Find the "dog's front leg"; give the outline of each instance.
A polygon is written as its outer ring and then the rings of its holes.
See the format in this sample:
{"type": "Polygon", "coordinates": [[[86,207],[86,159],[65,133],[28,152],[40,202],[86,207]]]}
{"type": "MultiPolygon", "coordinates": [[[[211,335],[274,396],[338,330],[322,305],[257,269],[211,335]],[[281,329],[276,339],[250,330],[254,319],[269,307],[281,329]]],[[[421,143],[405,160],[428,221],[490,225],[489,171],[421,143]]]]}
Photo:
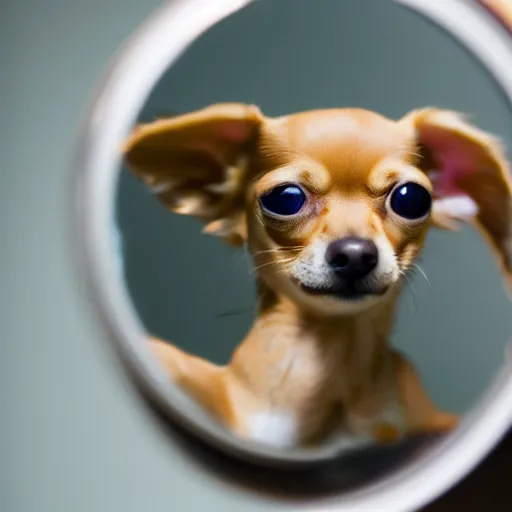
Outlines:
{"type": "Polygon", "coordinates": [[[228,427],[232,427],[233,418],[226,386],[226,367],[220,367],[199,357],[190,355],[173,345],[155,338],[150,338],[151,347],[159,362],[163,364],[173,382],[181,388],[218,420],[228,427]]]}
{"type": "Polygon", "coordinates": [[[348,410],[347,423],[349,430],[355,434],[368,437],[378,444],[392,443],[406,437],[413,435],[424,435],[445,433],[450,431],[458,425],[459,419],[456,415],[439,410],[430,399],[412,365],[401,354],[393,352],[390,362],[389,371],[383,372],[380,376],[358,401],[352,404],[348,410]]]}
{"type": "Polygon", "coordinates": [[[260,412],[268,408],[266,401],[259,398],[241,379],[237,377],[231,366],[218,366],[202,358],[188,354],[175,346],[155,338],[150,338],[151,347],[157,358],[164,366],[173,382],[177,385],[216,419],[220,424],[239,437],[258,441],[258,427],[254,433],[254,421],[261,417],[260,412]]]}
{"type": "Polygon", "coordinates": [[[459,416],[438,409],[429,397],[412,365],[400,353],[395,353],[395,368],[399,394],[399,398],[404,411],[408,434],[429,434],[446,433],[457,427],[459,423],[459,416]]]}

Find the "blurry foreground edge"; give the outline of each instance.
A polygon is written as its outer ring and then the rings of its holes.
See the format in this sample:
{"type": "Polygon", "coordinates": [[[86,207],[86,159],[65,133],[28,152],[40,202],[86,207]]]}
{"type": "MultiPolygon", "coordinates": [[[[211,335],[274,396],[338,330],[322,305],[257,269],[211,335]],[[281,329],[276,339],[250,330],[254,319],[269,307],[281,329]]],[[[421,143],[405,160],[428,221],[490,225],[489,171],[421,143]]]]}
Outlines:
{"type": "Polygon", "coordinates": [[[492,13],[508,30],[512,31],[512,0],[477,0],[478,4],[479,3],[492,13]]]}

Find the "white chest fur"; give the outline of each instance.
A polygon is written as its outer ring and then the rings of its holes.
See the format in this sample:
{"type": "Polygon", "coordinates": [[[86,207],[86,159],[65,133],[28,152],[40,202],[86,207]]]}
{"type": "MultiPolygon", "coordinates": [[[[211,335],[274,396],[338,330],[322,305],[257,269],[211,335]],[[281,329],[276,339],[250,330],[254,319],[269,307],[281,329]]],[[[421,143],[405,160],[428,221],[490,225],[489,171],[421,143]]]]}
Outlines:
{"type": "Polygon", "coordinates": [[[280,411],[270,410],[272,411],[262,412],[251,415],[248,419],[248,426],[249,436],[251,440],[264,444],[278,448],[291,448],[295,446],[299,443],[299,425],[297,420],[292,413],[285,411],[280,411]]]}

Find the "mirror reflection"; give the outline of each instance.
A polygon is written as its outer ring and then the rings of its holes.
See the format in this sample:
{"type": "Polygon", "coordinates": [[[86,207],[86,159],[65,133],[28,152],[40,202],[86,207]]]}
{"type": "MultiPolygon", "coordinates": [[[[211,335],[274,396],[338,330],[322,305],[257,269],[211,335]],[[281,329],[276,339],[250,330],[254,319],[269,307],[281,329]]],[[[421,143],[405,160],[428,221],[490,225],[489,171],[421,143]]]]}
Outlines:
{"type": "Polygon", "coordinates": [[[333,442],[350,450],[371,444],[389,444],[417,434],[440,434],[451,431],[481,395],[502,364],[512,320],[503,282],[511,281],[512,249],[512,192],[505,150],[499,140],[510,140],[512,126],[509,106],[491,77],[466,50],[430,22],[391,2],[369,2],[322,0],[314,11],[308,1],[258,2],[213,28],[195,43],[155,87],[126,145],[125,164],[118,192],[118,214],[126,279],[134,302],[148,332],[148,341],[174,380],[235,436],[285,449],[333,442]]]}

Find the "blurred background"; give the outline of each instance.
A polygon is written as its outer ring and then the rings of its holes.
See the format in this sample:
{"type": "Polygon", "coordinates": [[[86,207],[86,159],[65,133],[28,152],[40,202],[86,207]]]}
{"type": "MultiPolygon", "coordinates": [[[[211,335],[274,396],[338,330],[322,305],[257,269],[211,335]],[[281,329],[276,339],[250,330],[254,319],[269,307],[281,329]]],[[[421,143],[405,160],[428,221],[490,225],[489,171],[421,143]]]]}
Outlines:
{"type": "MultiPolygon", "coordinates": [[[[0,510],[11,512],[88,512],[95,510],[134,512],[146,509],[248,511],[276,510],[276,505],[259,496],[247,496],[209,477],[195,461],[185,456],[181,442],[169,438],[142,403],[111,349],[80,283],[73,242],[73,162],[80,125],[100,77],[119,46],[160,2],[156,0],[90,0],[81,3],[62,0],[4,0],[0,8],[1,129],[0,216],[1,239],[0,318],[0,510]]],[[[379,0],[263,0],[218,26],[196,43],[158,85],[140,119],[198,108],[216,101],[255,101],[269,116],[306,108],[350,105],[374,109],[394,118],[417,106],[433,105],[466,111],[479,126],[511,141],[512,125],[509,107],[491,78],[465,50],[432,24],[393,4],[379,0]]],[[[219,361],[226,359],[250,322],[253,297],[252,281],[242,256],[201,235],[195,221],[169,215],[125,172],[119,187],[118,216],[124,244],[127,277],[132,297],[148,330],[175,341],[190,350],[219,361]],[[192,259],[192,244],[209,257],[209,269],[192,259]],[[200,343],[206,332],[210,342],[200,343]]],[[[456,410],[466,410],[484,389],[501,363],[504,344],[512,325],[498,275],[488,249],[470,229],[460,234],[433,233],[421,265],[429,277],[431,288],[419,278],[405,296],[395,342],[411,354],[438,403],[456,410]]],[[[296,510],[296,505],[282,506],[281,510],[296,510]]]]}

